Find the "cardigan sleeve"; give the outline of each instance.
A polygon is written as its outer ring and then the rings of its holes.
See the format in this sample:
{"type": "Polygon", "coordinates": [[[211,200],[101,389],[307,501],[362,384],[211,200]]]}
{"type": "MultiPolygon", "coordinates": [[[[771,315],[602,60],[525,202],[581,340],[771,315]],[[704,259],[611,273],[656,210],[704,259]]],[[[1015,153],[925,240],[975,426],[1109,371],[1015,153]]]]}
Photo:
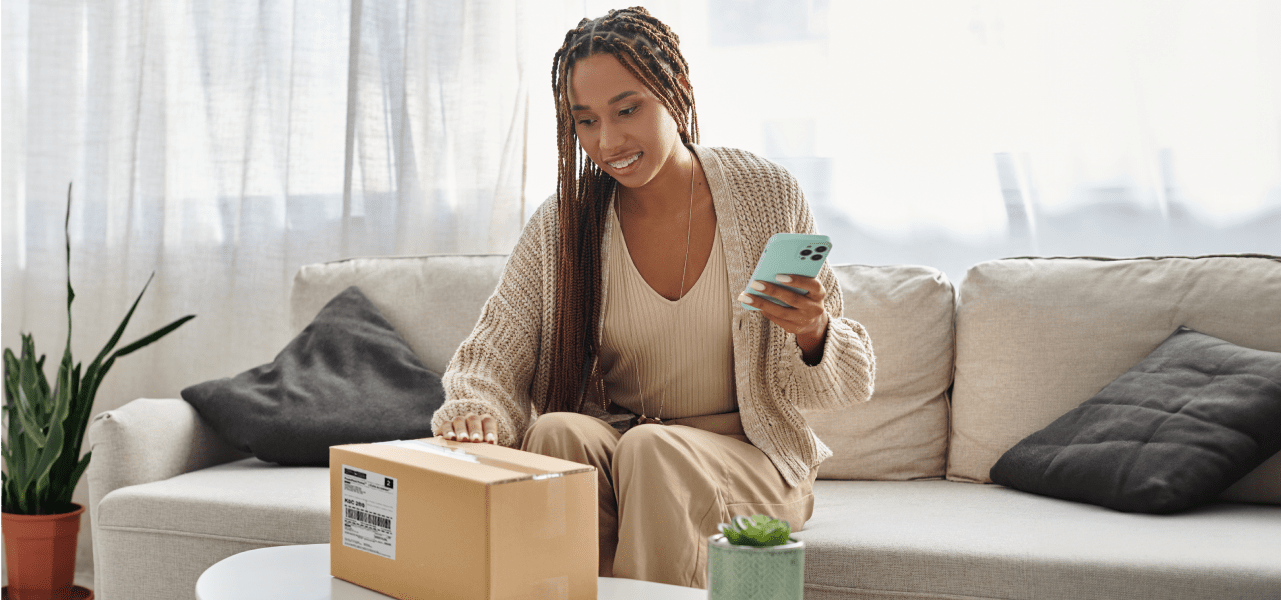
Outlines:
{"type": "MultiPolygon", "coordinates": [[[[787,345],[784,354],[784,369],[790,370],[792,386],[790,392],[796,406],[801,409],[828,410],[868,401],[873,393],[876,370],[876,362],[871,339],[863,325],[843,316],[843,299],[839,284],[831,267],[825,262],[818,277],[826,293],[824,308],[830,319],[820,362],[816,366],[806,364],[794,334],[787,334],[787,345]]],[[[813,215],[798,185],[793,184],[792,191],[796,217],[795,232],[816,233],[813,215]]]]}
{"type": "Polygon", "coordinates": [[[542,262],[546,259],[546,219],[555,218],[552,201],[544,204],[528,222],[504,269],[497,288],[484,305],[479,320],[469,337],[458,348],[442,378],[446,400],[432,418],[433,434],[438,435],[455,417],[464,417],[469,413],[488,414],[496,418],[497,444],[517,448],[529,423],[532,406],[529,391],[537,363],[540,327],[542,262]]]}

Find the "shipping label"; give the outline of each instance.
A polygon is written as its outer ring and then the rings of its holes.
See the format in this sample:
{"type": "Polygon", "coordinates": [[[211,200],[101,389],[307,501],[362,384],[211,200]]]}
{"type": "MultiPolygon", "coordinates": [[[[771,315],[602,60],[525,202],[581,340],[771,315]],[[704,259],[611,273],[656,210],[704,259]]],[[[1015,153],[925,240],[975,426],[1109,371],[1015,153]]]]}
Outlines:
{"type": "Polygon", "coordinates": [[[396,551],[396,537],[395,533],[397,500],[397,479],[367,470],[342,464],[343,493],[343,521],[342,544],[347,547],[363,551],[394,560],[396,551]]]}

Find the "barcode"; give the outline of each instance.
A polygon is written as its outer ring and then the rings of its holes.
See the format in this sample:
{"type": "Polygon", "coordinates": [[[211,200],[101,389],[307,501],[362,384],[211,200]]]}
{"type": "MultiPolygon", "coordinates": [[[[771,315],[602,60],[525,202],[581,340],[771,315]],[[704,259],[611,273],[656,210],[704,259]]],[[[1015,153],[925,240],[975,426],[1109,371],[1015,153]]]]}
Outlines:
{"type": "Polygon", "coordinates": [[[364,523],[388,529],[391,529],[391,519],[377,515],[351,508],[346,508],[346,517],[364,523]]]}

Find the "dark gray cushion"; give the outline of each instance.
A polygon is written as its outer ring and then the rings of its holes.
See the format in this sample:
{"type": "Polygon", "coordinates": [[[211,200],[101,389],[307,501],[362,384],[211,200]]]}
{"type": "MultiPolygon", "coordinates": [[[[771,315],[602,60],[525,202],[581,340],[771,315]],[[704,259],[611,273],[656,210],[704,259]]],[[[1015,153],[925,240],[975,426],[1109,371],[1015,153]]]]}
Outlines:
{"type": "Polygon", "coordinates": [[[358,288],[352,285],[328,302],[312,322],[280,352],[274,361],[232,377],[205,382],[185,388],[181,394],[219,434],[231,444],[264,460],[285,465],[327,466],[329,445],[431,437],[431,417],[445,399],[440,378],[427,370],[406,343],[358,288]]]}
{"type": "Polygon", "coordinates": [[[1137,365],[1102,389],[1098,394],[1008,450],[989,471],[993,482],[1033,493],[1096,504],[1127,512],[1170,513],[1207,502],[1281,449],[1281,353],[1244,348],[1182,326],[1137,365]]]}

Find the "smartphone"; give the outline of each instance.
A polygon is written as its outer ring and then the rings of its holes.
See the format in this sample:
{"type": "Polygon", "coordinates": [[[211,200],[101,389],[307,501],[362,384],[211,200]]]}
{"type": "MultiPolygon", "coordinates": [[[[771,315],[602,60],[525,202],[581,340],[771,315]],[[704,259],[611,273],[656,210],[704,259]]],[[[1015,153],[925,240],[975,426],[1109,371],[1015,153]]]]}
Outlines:
{"type": "MultiPolygon", "coordinates": [[[[777,233],[770,238],[749,282],[759,280],[770,282],[800,294],[807,295],[809,291],[788,286],[776,281],[775,277],[780,274],[799,275],[816,278],[832,247],[828,236],[819,234],[777,233]]],[[[792,308],[782,301],[748,287],[743,291],[785,307],[792,308]]],[[[739,302],[746,310],[759,310],[758,308],[739,302]]]]}

